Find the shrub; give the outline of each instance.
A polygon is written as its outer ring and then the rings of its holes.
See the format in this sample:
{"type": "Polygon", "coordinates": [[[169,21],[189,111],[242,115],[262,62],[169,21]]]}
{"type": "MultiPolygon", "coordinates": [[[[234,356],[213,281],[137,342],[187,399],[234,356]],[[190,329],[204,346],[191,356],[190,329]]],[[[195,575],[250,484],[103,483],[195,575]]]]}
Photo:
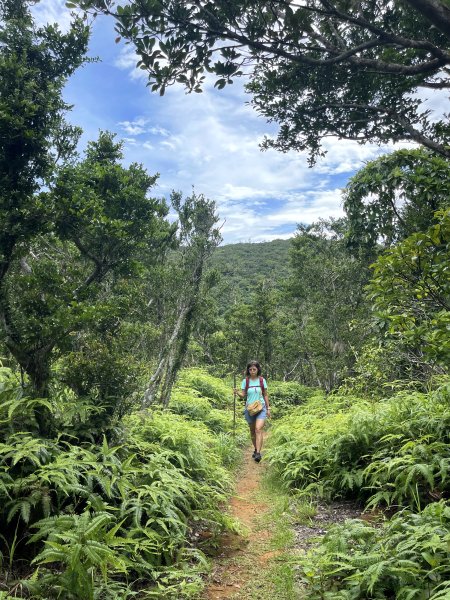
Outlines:
{"type": "Polygon", "coordinates": [[[198,393],[193,390],[180,389],[176,389],[172,394],[169,407],[171,412],[189,417],[191,419],[199,421],[203,421],[208,418],[208,416],[211,411],[211,403],[208,399],[201,397],[198,393]]]}
{"type": "Polygon", "coordinates": [[[270,383],[270,394],[271,402],[277,409],[286,406],[294,406],[303,404],[313,396],[319,393],[313,388],[305,386],[295,382],[271,381],[270,383]]]}
{"type": "MultiPolygon", "coordinates": [[[[171,412],[185,416],[193,420],[200,421],[205,424],[211,432],[232,434],[234,428],[237,436],[233,444],[243,444],[243,433],[247,434],[247,426],[242,417],[242,399],[236,398],[236,424],[233,428],[233,405],[230,399],[231,389],[224,385],[223,380],[211,376],[198,369],[183,370],[179,383],[172,393],[169,406],[171,412]],[[203,387],[203,391],[185,386],[187,380],[196,382],[197,388],[203,387]],[[225,401],[216,408],[218,400],[211,397],[213,392],[219,395],[225,401]],[[203,393],[211,395],[206,398],[203,393]]],[[[227,464],[231,463],[227,459],[227,464]]]]}
{"type": "Polygon", "coordinates": [[[424,394],[403,392],[385,401],[370,402],[352,397],[327,397],[325,403],[314,397],[305,405],[294,410],[274,427],[267,456],[289,487],[299,488],[306,493],[317,493],[325,497],[349,497],[368,501],[369,506],[392,505],[408,506],[416,509],[450,492],[450,461],[448,454],[450,415],[448,387],[444,386],[434,393],[424,394]]]}
{"type": "MultiPolygon", "coordinates": [[[[202,586],[201,574],[206,568],[205,557],[190,542],[192,527],[207,527],[213,534],[234,526],[219,508],[230,489],[230,477],[224,465],[231,465],[236,458],[236,440],[226,432],[214,433],[207,425],[192,418],[206,413],[210,402],[193,391],[188,395],[191,416],[158,411],[149,415],[135,414],[124,419],[118,434],[122,444],[113,446],[104,436],[102,443],[81,442],[68,433],[75,430],[74,422],[80,426],[86,406],[78,407],[77,399],[62,395],[51,401],[24,397],[15,375],[6,370],[0,377],[0,557],[14,564],[29,565],[31,560],[38,567],[33,576],[20,582],[34,598],[78,600],[132,598],[144,590],[147,597],[185,598],[198,593],[202,586]],[[34,407],[41,401],[56,415],[62,433],[57,439],[40,439],[36,434],[34,407]]],[[[221,415],[224,411],[209,408],[212,422],[224,427],[233,420],[221,415]]],[[[180,401],[180,411],[187,407],[180,401]]]]}
{"type": "Polygon", "coordinates": [[[224,381],[209,374],[201,369],[195,368],[183,370],[180,374],[178,382],[175,390],[182,388],[186,388],[195,390],[210,401],[215,408],[224,408],[232,406],[232,388],[227,386],[224,381]]]}
{"type": "Polygon", "coordinates": [[[135,415],[128,417],[125,421],[129,428],[134,442],[141,441],[148,443],[155,443],[165,450],[170,462],[178,467],[195,480],[202,479],[211,480],[211,485],[222,492],[226,489],[230,481],[229,476],[221,466],[218,458],[214,452],[214,437],[205,425],[199,422],[191,422],[181,415],[172,414],[168,412],[154,412],[149,419],[141,421],[139,416],[135,415]]]}
{"type": "Polygon", "coordinates": [[[370,598],[394,598],[398,600],[446,598],[450,570],[448,540],[450,536],[450,506],[443,501],[428,505],[423,512],[416,514],[405,510],[380,527],[374,527],[361,520],[350,520],[341,525],[334,526],[323,538],[321,545],[311,551],[301,567],[302,577],[309,587],[309,597],[332,600],[366,600],[370,598]]]}

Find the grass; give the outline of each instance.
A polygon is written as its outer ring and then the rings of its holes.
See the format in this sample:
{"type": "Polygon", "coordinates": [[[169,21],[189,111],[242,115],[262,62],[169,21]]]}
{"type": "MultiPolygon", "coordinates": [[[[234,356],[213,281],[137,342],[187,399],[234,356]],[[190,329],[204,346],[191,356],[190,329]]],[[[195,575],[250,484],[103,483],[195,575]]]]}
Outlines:
{"type": "Polygon", "coordinates": [[[239,573],[231,585],[236,585],[236,591],[227,597],[234,600],[300,600],[301,596],[295,581],[295,568],[299,561],[298,551],[294,549],[295,536],[292,526],[292,520],[288,497],[280,488],[279,483],[269,476],[265,476],[254,495],[255,503],[263,501],[269,506],[269,511],[256,517],[256,533],[250,534],[248,543],[244,551],[235,553],[222,564],[222,568],[229,573],[239,573]]]}
{"type": "Polygon", "coordinates": [[[293,509],[292,508],[293,516],[293,522],[298,525],[310,525],[317,514],[317,507],[313,501],[301,496],[296,499],[292,499],[293,509]]]}

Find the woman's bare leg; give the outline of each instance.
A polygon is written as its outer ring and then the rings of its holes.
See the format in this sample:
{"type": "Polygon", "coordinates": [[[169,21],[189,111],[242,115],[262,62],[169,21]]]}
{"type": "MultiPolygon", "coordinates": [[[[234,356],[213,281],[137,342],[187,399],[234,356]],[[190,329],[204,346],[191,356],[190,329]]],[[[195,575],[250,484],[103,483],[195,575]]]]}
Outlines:
{"type": "Polygon", "coordinates": [[[251,439],[254,447],[256,450],[256,433],[255,426],[256,424],[254,422],[249,424],[251,439]]]}
{"type": "Polygon", "coordinates": [[[262,448],[263,442],[263,430],[265,422],[265,419],[256,419],[256,422],[254,426],[255,428],[255,439],[256,443],[255,447],[257,452],[260,453],[262,448]]]}

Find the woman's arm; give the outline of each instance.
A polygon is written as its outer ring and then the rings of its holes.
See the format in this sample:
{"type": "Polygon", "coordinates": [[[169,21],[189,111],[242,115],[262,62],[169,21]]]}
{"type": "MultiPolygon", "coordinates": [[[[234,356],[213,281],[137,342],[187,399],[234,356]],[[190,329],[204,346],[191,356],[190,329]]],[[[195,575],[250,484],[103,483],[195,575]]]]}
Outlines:
{"type": "Polygon", "coordinates": [[[242,382],[242,385],[240,389],[236,388],[233,389],[234,393],[242,399],[244,399],[246,398],[246,394],[245,390],[242,386],[244,385],[244,382],[242,382]]]}
{"type": "Polygon", "coordinates": [[[264,395],[263,395],[265,403],[266,409],[268,416],[270,416],[270,409],[268,392],[267,387],[267,382],[264,391],[264,395]]]}

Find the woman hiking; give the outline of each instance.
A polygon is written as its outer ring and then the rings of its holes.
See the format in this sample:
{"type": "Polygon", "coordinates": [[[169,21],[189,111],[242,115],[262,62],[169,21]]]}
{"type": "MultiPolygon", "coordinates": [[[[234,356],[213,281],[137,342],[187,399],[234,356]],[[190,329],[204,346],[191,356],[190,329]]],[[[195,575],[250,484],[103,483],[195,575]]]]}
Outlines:
{"type": "Polygon", "coordinates": [[[240,390],[235,388],[234,392],[241,398],[246,399],[245,409],[243,414],[250,428],[250,433],[254,449],[252,457],[258,464],[261,460],[261,452],[263,440],[263,430],[266,418],[270,418],[270,409],[267,388],[267,382],[261,375],[261,367],[258,361],[251,361],[247,364],[246,371],[246,376],[242,381],[240,390]],[[253,415],[249,414],[248,407],[256,401],[260,401],[262,408],[258,413],[253,415]]]}

